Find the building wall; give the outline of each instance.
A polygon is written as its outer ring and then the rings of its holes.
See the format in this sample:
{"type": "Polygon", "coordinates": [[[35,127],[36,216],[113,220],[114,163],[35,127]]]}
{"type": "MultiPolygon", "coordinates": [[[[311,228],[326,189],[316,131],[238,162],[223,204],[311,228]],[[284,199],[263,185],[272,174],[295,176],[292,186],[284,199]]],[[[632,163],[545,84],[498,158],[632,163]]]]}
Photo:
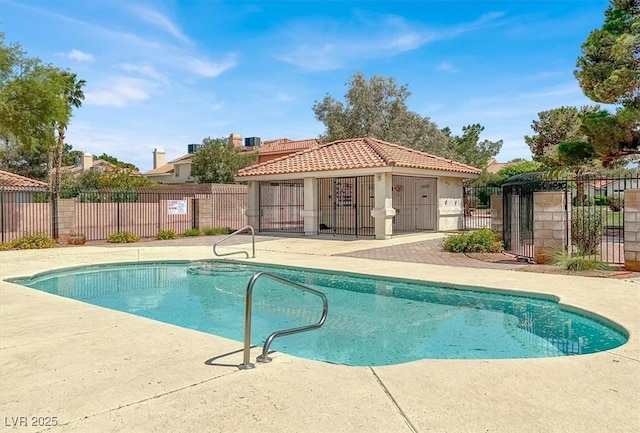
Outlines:
{"type": "Polygon", "coordinates": [[[438,231],[448,231],[459,230],[463,228],[464,209],[463,208],[463,188],[462,179],[451,177],[439,177],[437,185],[438,201],[438,231]]]}

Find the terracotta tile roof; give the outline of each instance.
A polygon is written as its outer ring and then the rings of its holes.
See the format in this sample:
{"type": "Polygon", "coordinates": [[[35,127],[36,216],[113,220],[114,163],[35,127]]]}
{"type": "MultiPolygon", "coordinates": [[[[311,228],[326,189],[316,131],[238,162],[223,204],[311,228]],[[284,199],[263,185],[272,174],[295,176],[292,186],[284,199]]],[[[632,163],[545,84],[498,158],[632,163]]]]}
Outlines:
{"type": "Polygon", "coordinates": [[[367,168],[389,167],[393,166],[472,174],[480,174],[481,170],[471,166],[391,143],[371,138],[356,138],[336,141],[324,144],[320,144],[308,149],[272,160],[246,167],[238,172],[237,177],[243,177],[264,175],[285,174],[367,168]]]}
{"type": "Polygon", "coordinates": [[[20,189],[33,189],[42,190],[47,188],[48,184],[45,182],[33,179],[12,173],[5,171],[0,170],[0,188],[9,189],[13,188],[20,189]]]}
{"type": "Polygon", "coordinates": [[[288,152],[293,152],[302,150],[313,147],[321,143],[319,140],[314,138],[314,139],[295,140],[283,139],[269,141],[262,145],[258,150],[258,155],[288,152]]]}
{"type": "Polygon", "coordinates": [[[143,173],[142,172],[142,176],[151,175],[156,175],[169,174],[174,173],[174,169],[175,163],[181,162],[185,162],[191,158],[194,154],[186,154],[174,159],[163,165],[154,169],[149,170],[143,173]]]}

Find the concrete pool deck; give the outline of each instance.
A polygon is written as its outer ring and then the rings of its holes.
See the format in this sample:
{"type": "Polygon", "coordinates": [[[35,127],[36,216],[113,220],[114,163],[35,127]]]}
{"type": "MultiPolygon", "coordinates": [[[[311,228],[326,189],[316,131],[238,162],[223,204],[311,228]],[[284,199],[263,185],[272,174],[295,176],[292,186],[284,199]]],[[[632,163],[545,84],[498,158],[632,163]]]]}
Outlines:
{"type": "MultiPolygon", "coordinates": [[[[394,366],[376,367],[339,366],[275,353],[271,364],[258,364],[254,370],[240,371],[236,367],[242,360],[242,343],[49,294],[0,281],[0,431],[105,432],[428,432],[637,432],[640,426],[640,283],[628,280],[592,278],[393,261],[393,257],[372,259],[343,255],[383,246],[399,246],[430,238],[435,235],[402,236],[386,241],[303,238],[263,238],[256,242],[256,258],[246,260],[252,263],[282,264],[537,293],[558,296],[563,304],[597,313],[623,326],[631,334],[628,343],[609,352],[561,358],[488,360],[422,360],[394,366]],[[56,416],[56,426],[37,426],[51,421],[56,416]]],[[[184,246],[149,243],[125,246],[98,246],[0,252],[0,279],[29,275],[50,269],[109,262],[212,258],[211,246],[184,246]]],[[[222,252],[251,249],[247,243],[219,247],[222,252]]],[[[252,350],[252,360],[261,349],[252,350]]]]}

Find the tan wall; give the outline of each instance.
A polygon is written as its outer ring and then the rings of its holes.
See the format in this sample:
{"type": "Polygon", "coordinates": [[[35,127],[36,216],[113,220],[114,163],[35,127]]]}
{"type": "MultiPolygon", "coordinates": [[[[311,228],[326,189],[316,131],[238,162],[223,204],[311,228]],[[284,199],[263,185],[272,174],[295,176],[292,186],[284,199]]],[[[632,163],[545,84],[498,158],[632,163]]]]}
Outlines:
{"type": "Polygon", "coordinates": [[[625,269],[632,271],[640,271],[640,189],[624,191],[624,249],[625,269]]]}

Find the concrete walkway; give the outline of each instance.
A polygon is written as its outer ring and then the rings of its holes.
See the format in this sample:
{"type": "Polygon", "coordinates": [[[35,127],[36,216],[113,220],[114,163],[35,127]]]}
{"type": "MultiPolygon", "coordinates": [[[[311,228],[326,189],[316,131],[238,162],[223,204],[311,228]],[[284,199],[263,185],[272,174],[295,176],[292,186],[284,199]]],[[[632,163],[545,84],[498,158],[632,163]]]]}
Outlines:
{"type": "MultiPolygon", "coordinates": [[[[276,353],[273,362],[250,371],[238,371],[242,343],[63,298],[0,281],[0,431],[107,432],[428,432],[636,432],[640,427],[640,286],[630,281],[527,273],[510,270],[476,268],[398,261],[377,251],[374,259],[352,256],[372,254],[371,248],[414,247],[435,235],[397,237],[388,241],[259,237],[256,247],[256,258],[247,261],[345,271],[526,292],[557,296],[563,304],[598,314],[623,326],[631,334],[628,343],[616,349],[598,354],[559,358],[488,360],[422,360],[400,365],[368,368],[333,365],[276,353]]],[[[211,246],[147,243],[138,245],[61,248],[52,250],[0,252],[0,279],[28,275],[50,269],[107,262],[212,258],[211,246]]],[[[220,251],[250,250],[250,245],[228,245],[220,251]]]]}

